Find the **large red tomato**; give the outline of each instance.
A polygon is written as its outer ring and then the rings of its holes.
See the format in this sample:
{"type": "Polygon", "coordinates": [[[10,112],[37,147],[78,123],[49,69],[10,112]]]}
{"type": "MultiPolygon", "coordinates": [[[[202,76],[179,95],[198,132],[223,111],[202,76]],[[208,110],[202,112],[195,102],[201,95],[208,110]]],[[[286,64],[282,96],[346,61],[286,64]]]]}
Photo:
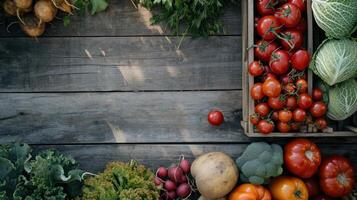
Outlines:
{"type": "Polygon", "coordinates": [[[265,81],[264,82],[262,87],[263,91],[263,92],[266,96],[271,97],[278,97],[280,95],[281,91],[281,84],[275,79],[269,79],[265,81]]]}
{"type": "Polygon", "coordinates": [[[284,31],[280,34],[282,34],[284,39],[282,39],[280,40],[282,45],[286,50],[297,49],[301,48],[304,39],[303,38],[303,33],[295,29],[289,29],[284,31]]]}
{"type": "Polygon", "coordinates": [[[269,184],[269,188],[272,196],[274,200],[308,200],[308,191],[306,186],[302,180],[298,178],[294,177],[284,176],[280,176],[278,177],[273,179],[271,183],[269,184]]]}
{"type": "Polygon", "coordinates": [[[288,0],[288,2],[293,4],[297,6],[300,10],[302,12],[304,12],[306,9],[306,0],[288,0]]]}
{"type": "Polygon", "coordinates": [[[286,3],[277,9],[277,11],[274,15],[278,18],[279,22],[287,27],[293,27],[297,26],[301,19],[301,12],[299,8],[294,4],[290,3],[286,3]]]}
{"type": "Polygon", "coordinates": [[[276,0],[258,0],[256,4],[257,10],[261,16],[270,15],[274,14],[275,10],[274,6],[276,5],[276,0]]]}
{"type": "Polygon", "coordinates": [[[289,54],[287,51],[283,50],[277,50],[272,53],[269,63],[270,69],[276,74],[281,75],[287,73],[287,72],[289,69],[289,58],[290,60],[289,54]]]}
{"type": "Polygon", "coordinates": [[[321,162],[321,154],[319,149],[316,144],[306,139],[295,139],[285,145],[284,150],[284,162],[287,168],[291,173],[296,175],[302,178],[310,178],[316,173],[321,162]]]}
{"type": "Polygon", "coordinates": [[[265,40],[272,40],[276,38],[277,33],[281,32],[280,31],[281,25],[279,21],[275,16],[271,15],[267,15],[259,19],[259,20],[257,23],[257,31],[260,36],[265,40]]]}
{"type": "Polygon", "coordinates": [[[301,71],[305,70],[308,66],[310,61],[310,57],[308,52],[305,50],[297,50],[291,57],[291,64],[293,68],[299,71],[301,71]]]}
{"type": "Polygon", "coordinates": [[[272,52],[276,50],[278,47],[278,46],[275,42],[269,41],[261,40],[257,42],[255,47],[254,50],[254,54],[256,58],[264,62],[269,62],[272,52]]]}
{"type": "Polygon", "coordinates": [[[324,193],[332,197],[340,197],[344,196],[348,194],[353,190],[355,182],[355,173],[353,167],[349,161],[349,160],[344,157],[340,156],[332,156],[324,159],[320,167],[320,171],[319,175],[320,179],[320,186],[324,193]]]}

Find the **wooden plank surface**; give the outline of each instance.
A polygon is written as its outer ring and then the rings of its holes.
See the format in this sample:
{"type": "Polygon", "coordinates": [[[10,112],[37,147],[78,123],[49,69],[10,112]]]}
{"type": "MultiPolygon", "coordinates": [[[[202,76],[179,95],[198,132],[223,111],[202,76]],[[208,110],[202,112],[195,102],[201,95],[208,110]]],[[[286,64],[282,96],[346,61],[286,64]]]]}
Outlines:
{"type": "MultiPolygon", "coordinates": [[[[184,144],[176,145],[175,144],[169,145],[154,144],[140,145],[116,144],[112,144],[110,145],[37,145],[33,147],[38,150],[46,148],[55,148],[66,154],[72,155],[80,164],[83,169],[93,172],[98,172],[103,170],[108,162],[115,161],[128,161],[134,159],[154,170],[160,166],[169,166],[172,164],[177,163],[180,155],[184,155],[188,159],[192,161],[198,156],[204,153],[215,151],[221,151],[226,153],[234,159],[240,156],[248,144],[236,144],[226,145],[222,144],[218,145],[208,145],[210,144],[200,145],[195,144],[189,145],[184,144]]],[[[334,154],[347,156],[351,161],[357,167],[357,145],[350,145],[347,144],[342,147],[338,145],[330,144],[318,144],[324,156],[332,155],[334,154]]]]}
{"type": "Polygon", "coordinates": [[[34,144],[89,143],[158,143],[163,142],[167,143],[184,142],[218,142],[247,141],[247,137],[243,137],[240,124],[241,110],[241,91],[217,91],[215,92],[145,92],[135,93],[131,92],[121,93],[25,93],[21,94],[7,93],[0,94],[0,138],[1,143],[19,140],[34,144]],[[225,125],[218,127],[213,127],[207,123],[207,113],[214,108],[218,108],[223,111],[226,121],[225,125]]]}
{"type": "Polygon", "coordinates": [[[67,38],[40,38],[36,40],[31,38],[0,38],[0,92],[77,91],[131,91],[154,90],[198,90],[241,89],[241,36],[216,37],[191,39],[185,39],[180,49],[175,48],[180,38],[174,37],[93,37],[67,38]]]}
{"type": "MultiPolygon", "coordinates": [[[[64,27],[62,20],[63,15],[58,15],[59,18],[47,25],[46,31],[43,37],[60,36],[121,36],[133,36],[156,35],[171,35],[170,31],[165,28],[165,25],[156,25],[152,26],[150,20],[152,13],[146,9],[141,7],[137,9],[133,6],[131,0],[109,0],[109,6],[107,11],[98,14],[94,16],[72,16],[70,26],[64,27]]],[[[241,35],[241,30],[240,1],[235,5],[230,5],[226,7],[222,20],[222,21],[227,32],[222,35],[241,35]]],[[[12,22],[17,20],[15,19],[5,19],[1,17],[1,22],[5,21],[5,23],[0,23],[0,37],[19,36],[25,36],[19,28],[18,24],[13,25],[8,28],[6,27],[12,22]]]]}

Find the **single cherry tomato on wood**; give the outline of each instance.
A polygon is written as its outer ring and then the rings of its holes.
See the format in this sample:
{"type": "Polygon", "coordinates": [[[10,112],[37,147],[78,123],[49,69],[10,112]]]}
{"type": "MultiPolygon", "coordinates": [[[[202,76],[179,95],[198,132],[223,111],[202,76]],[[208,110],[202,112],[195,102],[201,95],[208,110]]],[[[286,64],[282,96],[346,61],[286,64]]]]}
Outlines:
{"type": "Polygon", "coordinates": [[[314,88],[312,93],[312,97],[314,101],[319,101],[323,100],[323,91],[319,88],[314,88]]]}
{"type": "Polygon", "coordinates": [[[270,41],[261,40],[257,42],[254,49],[254,54],[256,58],[264,62],[269,62],[272,52],[276,50],[278,47],[278,46],[275,42],[271,41],[270,41]]]}
{"type": "Polygon", "coordinates": [[[319,119],[316,119],[315,123],[314,123],[317,129],[323,130],[323,129],[327,128],[328,124],[326,120],[327,119],[321,118],[317,118],[319,119]]]}
{"type": "Polygon", "coordinates": [[[313,117],[320,117],[324,116],[327,110],[327,108],[326,104],[321,101],[317,101],[319,102],[314,102],[310,108],[310,112],[313,117]]]}
{"type": "Polygon", "coordinates": [[[253,125],[257,125],[260,120],[260,118],[258,114],[254,114],[250,116],[250,121],[253,125]]]}
{"type": "Polygon", "coordinates": [[[320,179],[320,185],[323,192],[328,195],[336,198],[344,196],[348,194],[353,190],[355,183],[355,173],[353,167],[349,161],[349,160],[344,157],[340,156],[332,156],[323,160],[323,161],[320,167],[320,171],[319,175],[320,179]]]}
{"type": "Polygon", "coordinates": [[[316,177],[313,177],[303,180],[308,190],[309,196],[309,198],[312,198],[318,196],[320,192],[319,183],[318,179],[316,177]]]}
{"type": "Polygon", "coordinates": [[[221,111],[217,110],[211,110],[213,111],[209,112],[208,117],[208,121],[211,125],[218,126],[222,124],[224,120],[224,117],[221,111]]]}
{"type": "Polygon", "coordinates": [[[306,93],[302,93],[304,94],[300,94],[298,98],[298,101],[297,102],[299,107],[306,110],[307,109],[311,107],[313,103],[311,96],[306,93]]]}
{"type": "Polygon", "coordinates": [[[279,132],[283,133],[287,133],[290,132],[291,128],[291,127],[288,123],[279,121],[277,125],[277,130],[278,128],[279,132]]]}
{"type": "Polygon", "coordinates": [[[251,97],[255,100],[259,100],[263,98],[264,98],[263,88],[263,84],[261,83],[255,83],[252,87],[250,91],[250,93],[251,97]]]}
{"type": "Polygon", "coordinates": [[[291,111],[289,110],[280,110],[279,113],[279,119],[281,122],[285,122],[286,123],[290,121],[292,119],[293,115],[291,111]]]}
{"type": "Polygon", "coordinates": [[[297,101],[295,96],[290,96],[286,97],[286,107],[291,110],[294,110],[297,106],[297,101]]]}
{"type": "Polygon", "coordinates": [[[295,177],[285,176],[280,176],[278,177],[273,179],[269,186],[270,191],[273,198],[273,199],[280,200],[308,200],[308,191],[304,183],[301,179],[295,177]]]}
{"type": "Polygon", "coordinates": [[[272,40],[276,38],[277,33],[279,33],[281,28],[281,25],[279,21],[275,16],[271,15],[267,15],[259,19],[258,23],[257,24],[257,33],[265,40],[272,40]]]}
{"type": "Polygon", "coordinates": [[[293,118],[295,122],[301,122],[305,121],[306,117],[306,111],[300,108],[296,108],[293,112],[293,118]]]}
{"type": "Polygon", "coordinates": [[[306,80],[302,78],[299,78],[295,83],[297,90],[298,93],[307,93],[308,88],[308,84],[306,80]]]}
{"type": "Polygon", "coordinates": [[[297,50],[291,57],[291,64],[293,68],[299,71],[303,71],[304,70],[309,66],[310,58],[309,53],[305,50],[297,50]]]}
{"type": "Polygon", "coordinates": [[[263,91],[263,92],[266,96],[271,97],[278,97],[280,95],[281,91],[281,86],[279,82],[275,79],[270,79],[265,81],[264,82],[262,87],[263,91]]]}
{"type": "Polygon", "coordinates": [[[276,18],[277,17],[279,22],[289,28],[297,26],[301,19],[301,12],[299,8],[295,4],[289,3],[285,3],[285,4],[278,8],[276,13],[275,14],[276,18]]]}
{"type": "Polygon", "coordinates": [[[318,168],[321,163],[321,155],[320,150],[315,143],[311,142],[310,140],[299,138],[300,139],[295,139],[286,144],[284,148],[284,161],[285,165],[289,171],[289,172],[302,178],[309,178],[313,176],[317,172],[318,168]]]}
{"type": "Polygon", "coordinates": [[[283,31],[281,34],[283,39],[280,39],[281,45],[282,45],[284,49],[288,50],[297,49],[301,48],[302,45],[304,40],[303,38],[303,34],[299,31],[295,29],[290,29],[283,31]]]}
{"type": "Polygon", "coordinates": [[[260,120],[257,126],[258,131],[263,134],[267,134],[271,133],[274,129],[274,123],[270,121],[265,120],[261,120],[261,122],[260,120]]]}
{"type": "Polygon", "coordinates": [[[269,63],[270,68],[275,74],[280,75],[287,73],[287,72],[289,69],[289,54],[287,51],[283,50],[275,50],[271,55],[271,57],[269,63]]]}
{"type": "Polygon", "coordinates": [[[285,99],[284,99],[279,96],[277,97],[270,97],[268,98],[268,102],[269,106],[273,109],[278,110],[282,109],[285,105],[286,103],[285,99]]]}
{"type": "Polygon", "coordinates": [[[254,61],[249,64],[249,69],[248,67],[249,73],[253,76],[259,76],[263,74],[264,70],[264,68],[261,62],[258,61],[254,61]]]}
{"type": "Polygon", "coordinates": [[[288,2],[293,4],[295,5],[300,9],[301,13],[306,11],[306,0],[288,0],[288,2]]]}
{"type": "Polygon", "coordinates": [[[259,114],[262,117],[264,117],[268,115],[270,111],[269,105],[266,103],[260,103],[256,105],[255,108],[255,113],[259,114]]]}

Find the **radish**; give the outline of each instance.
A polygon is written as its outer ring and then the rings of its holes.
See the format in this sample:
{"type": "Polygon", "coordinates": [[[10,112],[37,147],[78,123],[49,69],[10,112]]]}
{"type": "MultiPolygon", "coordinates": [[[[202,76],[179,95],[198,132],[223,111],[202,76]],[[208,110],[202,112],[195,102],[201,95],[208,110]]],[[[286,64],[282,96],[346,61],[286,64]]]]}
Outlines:
{"type": "Polygon", "coordinates": [[[183,175],[180,179],[179,183],[187,183],[188,181],[188,180],[186,176],[187,175],[183,175]]]}
{"type": "Polygon", "coordinates": [[[50,1],[44,0],[39,0],[41,1],[37,1],[34,7],[34,11],[38,19],[40,19],[41,22],[49,22],[53,20],[57,13],[57,9],[50,1]]]}
{"type": "Polygon", "coordinates": [[[154,183],[156,186],[162,186],[162,180],[160,178],[156,177],[155,176],[154,183]]]}
{"type": "Polygon", "coordinates": [[[3,7],[6,14],[12,16],[16,16],[17,12],[17,8],[15,4],[12,0],[7,0],[3,3],[3,7]]]}
{"type": "Polygon", "coordinates": [[[178,183],[181,179],[181,178],[183,175],[184,174],[182,169],[179,167],[171,167],[170,169],[169,167],[168,174],[170,180],[176,182],[174,183],[178,183]]]}
{"type": "Polygon", "coordinates": [[[168,173],[168,170],[164,167],[159,167],[156,174],[158,177],[163,179],[167,177],[168,173]]]}
{"type": "Polygon", "coordinates": [[[37,37],[43,34],[45,30],[45,25],[44,23],[40,23],[38,19],[33,15],[31,14],[25,15],[23,23],[20,23],[20,25],[22,29],[25,33],[31,37],[37,37]]]}
{"type": "Polygon", "coordinates": [[[176,197],[177,196],[175,191],[171,191],[166,193],[168,194],[166,196],[169,198],[167,199],[174,200],[176,197]]]}
{"type": "Polygon", "coordinates": [[[180,184],[176,191],[177,196],[181,198],[186,198],[191,194],[191,190],[190,186],[186,183],[182,183],[181,186],[180,184]]]}
{"type": "Polygon", "coordinates": [[[32,4],[32,0],[13,0],[15,4],[18,9],[23,10],[30,8],[32,4]]]}
{"type": "Polygon", "coordinates": [[[182,159],[179,165],[180,169],[181,167],[182,169],[185,174],[189,174],[190,172],[190,164],[188,160],[184,159],[182,159]]]}
{"type": "Polygon", "coordinates": [[[173,181],[167,180],[164,185],[164,188],[168,191],[172,191],[176,190],[176,185],[173,181]]]}

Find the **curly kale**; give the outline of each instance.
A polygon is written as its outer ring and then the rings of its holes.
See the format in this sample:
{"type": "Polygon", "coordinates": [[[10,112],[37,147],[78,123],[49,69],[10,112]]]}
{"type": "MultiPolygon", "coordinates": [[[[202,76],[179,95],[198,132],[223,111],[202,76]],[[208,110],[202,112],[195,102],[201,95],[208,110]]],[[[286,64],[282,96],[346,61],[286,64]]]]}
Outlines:
{"type": "Polygon", "coordinates": [[[153,182],[154,178],[154,174],[150,170],[146,168],[142,165],[139,165],[133,161],[129,163],[115,162],[108,164],[104,172],[94,177],[85,180],[83,189],[83,193],[82,200],[150,200],[156,200],[159,196],[159,192],[153,182]]]}
{"type": "Polygon", "coordinates": [[[281,175],[283,171],[282,164],[283,166],[283,150],[279,145],[275,144],[270,145],[264,142],[256,142],[258,143],[253,143],[249,145],[243,153],[236,161],[237,164],[240,169],[241,173],[241,180],[244,182],[249,182],[255,184],[261,184],[266,183],[271,177],[275,177],[281,175]]]}
{"type": "Polygon", "coordinates": [[[63,200],[72,198],[79,195],[81,189],[84,172],[81,170],[77,169],[77,164],[73,158],[64,155],[54,150],[47,150],[40,152],[33,160],[30,153],[31,151],[30,147],[26,144],[15,143],[11,145],[0,145],[0,199],[5,200],[63,200]]]}

